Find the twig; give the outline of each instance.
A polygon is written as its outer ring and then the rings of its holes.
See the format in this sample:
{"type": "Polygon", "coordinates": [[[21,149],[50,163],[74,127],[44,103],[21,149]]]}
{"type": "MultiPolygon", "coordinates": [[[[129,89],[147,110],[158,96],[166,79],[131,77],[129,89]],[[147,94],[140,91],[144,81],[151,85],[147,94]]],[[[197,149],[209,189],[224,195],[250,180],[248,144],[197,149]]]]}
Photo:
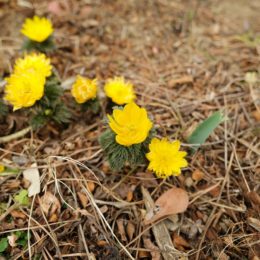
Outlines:
{"type": "Polygon", "coordinates": [[[6,136],[0,137],[0,143],[5,143],[19,138],[22,137],[28,133],[32,130],[32,127],[30,126],[28,127],[23,129],[17,132],[6,136]]]}

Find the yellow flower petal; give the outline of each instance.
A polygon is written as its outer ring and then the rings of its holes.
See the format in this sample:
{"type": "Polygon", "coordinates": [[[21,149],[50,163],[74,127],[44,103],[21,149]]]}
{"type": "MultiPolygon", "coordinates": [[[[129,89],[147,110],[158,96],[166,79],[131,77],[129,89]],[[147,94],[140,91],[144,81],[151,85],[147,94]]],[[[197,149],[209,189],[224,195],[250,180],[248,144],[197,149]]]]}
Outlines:
{"type": "Polygon", "coordinates": [[[17,59],[14,68],[14,72],[15,74],[22,73],[38,73],[42,75],[44,77],[49,77],[52,73],[52,66],[50,63],[50,59],[48,58],[43,54],[39,54],[33,53],[34,54],[29,54],[22,58],[17,59]]]}
{"type": "Polygon", "coordinates": [[[112,99],[113,102],[119,105],[121,105],[129,103],[134,101],[136,97],[134,91],[133,86],[130,82],[126,82],[123,77],[116,77],[112,79],[109,79],[105,85],[104,89],[107,96],[112,99]]]}
{"type": "Polygon", "coordinates": [[[179,151],[180,146],[180,142],[177,140],[173,142],[169,142],[164,137],[161,141],[157,138],[153,138],[150,143],[149,148],[150,152],[145,155],[149,161],[148,169],[154,171],[157,176],[163,178],[168,177],[172,175],[178,176],[181,172],[181,168],[188,165],[187,161],[182,157],[186,157],[186,152],[179,151]]]}
{"type": "Polygon", "coordinates": [[[134,103],[129,103],[122,109],[124,110],[116,109],[113,112],[113,117],[109,115],[108,116],[109,121],[109,125],[112,130],[116,135],[116,142],[124,146],[129,146],[140,143],[144,142],[148,136],[150,131],[152,127],[152,123],[148,117],[145,109],[141,108],[134,103]]]}
{"type": "Polygon", "coordinates": [[[23,107],[30,107],[34,105],[36,101],[41,99],[44,93],[45,76],[44,77],[38,73],[23,73],[19,74],[13,74],[8,78],[6,79],[7,83],[5,90],[5,100],[6,100],[13,105],[13,110],[17,110],[23,107]]]}
{"type": "Polygon", "coordinates": [[[32,18],[27,18],[24,23],[21,30],[22,34],[29,38],[30,40],[38,42],[42,42],[46,40],[53,32],[53,29],[51,21],[43,17],[43,18],[37,17],[39,16],[35,16],[31,19],[32,18]]]}
{"type": "Polygon", "coordinates": [[[97,94],[97,81],[96,79],[90,80],[92,79],[85,78],[79,75],[78,75],[76,79],[76,82],[73,84],[71,92],[77,103],[81,104],[87,102],[88,100],[95,99],[97,94]]]}

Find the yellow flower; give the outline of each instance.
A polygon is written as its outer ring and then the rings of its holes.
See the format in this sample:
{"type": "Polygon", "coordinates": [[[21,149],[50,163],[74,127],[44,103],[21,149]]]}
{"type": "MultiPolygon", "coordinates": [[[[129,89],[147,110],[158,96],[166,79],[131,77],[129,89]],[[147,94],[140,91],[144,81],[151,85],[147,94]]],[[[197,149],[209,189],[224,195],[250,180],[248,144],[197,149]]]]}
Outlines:
{"type": "Polygon", "coordinates": [[[0,163],[0,173],[4,171],[5,169],[4,165],[1,165],[0,163]]]}
{"type": "Polygon", "coordinates": [[[30,39],[30,40],[38,42],[42,42],[46,40],[53,32],[53,29],[51,21],[46,18],[43,17],[41,18],[37,16],[35,16],[31,19],[32,18],[27,18],[24,23],[22,27],[21,33],[30,39]]]}
{"type": "Polygon", "coordinates": [[[170,142],[165,139],[160,140],[156,138],[153,138],[149,146],[150,152],[145,155],[150,162],[147,169],[152,170],[156,173],[157,177],[164,178],[174,175],[176,176],[180,175],[182,167],[186,167],[188,164],[185,158],[187,152],[179,151],[180,147],[180,141],[176,140],[177,141],[170,142]]]}
{"type": "Polygon", "coordinates": [[[129,103],[122,110],[118,109],[114,109],[113,113],[113,117],[108,115],[110,128],[115,132],[116,136],[116,142],[124,146],[130,146],[134,144],[142,143],[147,137],[152,126],[152,122],[150,120],[147,115],[147,111],[143,108],[141,108],[134,103],[129,103]]]}
{"type": "Polygon", "coordinates": [[[29,107],[34,105],[36,101],[41,99],[44,93],[45,76],[44,77],[38,73],[21,73],[17,74],[13,74],[8,78],[6,79],[7,83],[5,90],[5,99],[10,102],[13,106],[14,111],[19,109],[23,107],[29,107]]]}
{"type": "Polygon", "coordinates": [[[79,75],[78,75],[76,79],[76,82],[73,84],[71,92],[73,97],[77,100],[75,101],[80,104],[85,102],[91,99],[95,99],[97,94],[97,81],[96,79],[92,80],[85,78],[79,75]]]}
{"type": "Polygon", "coordinates": [[[112,79],[110,79],[108,80],[104,87],[106,95],[111,98],[113,102],[119,105],[121,105],[129,103],[134,101],[136,97],[134,92],[133,85],[129,82],[125,82],[124,78],[122,77],[116,77],[112,79]]]}
{"type": "Polygon", "coordinates": [[[52,73],[52,66],[50,63],[50,59],[48,58],[43,54],[38,54],[34,53],[32,54],[26,55],[24,56],[26,57],[17,59],[14,68],[14,73],[22,73],[26,72],[31,73],[40,73],[42,76],[47,77],[51,75],[52,73]]]}

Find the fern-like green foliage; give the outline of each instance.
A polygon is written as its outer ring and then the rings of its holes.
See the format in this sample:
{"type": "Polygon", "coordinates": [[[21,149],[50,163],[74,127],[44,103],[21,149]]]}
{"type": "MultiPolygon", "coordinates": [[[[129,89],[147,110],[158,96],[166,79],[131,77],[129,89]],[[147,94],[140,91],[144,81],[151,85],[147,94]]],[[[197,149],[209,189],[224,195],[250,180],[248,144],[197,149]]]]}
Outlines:
{"type": "Polygon", "coordinates": [[[22,47],[22,50],[31,51],[37,51],[45,53],[51,52],[51,51],[55,50],[56,47],[54,43],[53,38],[51,35],[50,37],[43,42],[39,42],[33,41],[29,39],[26,39],[22,47]]]}
{"type": "Polygon", "coordinates": [[[41,100],[39,100],[33,108],[33,113],[34,115],[31,120],[31,124],[34,129],[39,128],[45,125],[48,121],[52,120],[59,124],[68,123],[70,120],[71,115],[68,109],[62,100],[61,97],[63,93],[59,80],[54,76],[52,76],[47,79],[45,86],[45,90],[44,95],[41,100]]]}
{"type": "Polygon", "coordinates": [[[48,117],[44,116],[44,114],[41,114],[40,112],[38,113],[31,118],[30,125],[31,125],[33,129],[37,129],[43,127],[48,121],[48,117]]]}
{"type": "Polygon", "coordinates": [[[86,101],[88,102],[83,103],[81,107],[83,112],[84,111],[90,110],[95,114],[97,114],[99,112],[100,108],[100,104],[98,99],[96,98],[94,99],[86,101]]]}
{"type": "Polygon", "coordinates": [[[3,117],[7,115],[8,111],[8,107],[1,99],[0,102],[0,117],[3,117]]]}
{"type": "Polygon", "coordinates": [[[134,167],[145,162],[146,160],[145,154],[148,152],[148,146],[152,137],[153,133],[152,130],[146,140],[142,143],[129,146],[129,147],[118,144],[115,139],[115,134],[109,129],[108,129],[101,135],[99,141],[102,147],[106,154],[111,168],[115,170],[120,171],[124,166],[127,162],[131,167],[134,167]]]}
{"type": "Polygon", "coordinates": [[[56,104],[55,108],[53,110],[52,118],[56,123],[60,124],[64,123],[68,123],[70,122],[71,114],[70,112],[64,103],[60,102],[61,103],[56,104]]]}
{"type": "Polygon", "coordinates": [[[45,99],[48,99],[44,101],[46,102],[48,100],[50,102],[56,101],[63,93],[63,91],[60,85],[60,83],[57,77],[53,75],[47,79],[45,86],[44,95],[45,99]]]}

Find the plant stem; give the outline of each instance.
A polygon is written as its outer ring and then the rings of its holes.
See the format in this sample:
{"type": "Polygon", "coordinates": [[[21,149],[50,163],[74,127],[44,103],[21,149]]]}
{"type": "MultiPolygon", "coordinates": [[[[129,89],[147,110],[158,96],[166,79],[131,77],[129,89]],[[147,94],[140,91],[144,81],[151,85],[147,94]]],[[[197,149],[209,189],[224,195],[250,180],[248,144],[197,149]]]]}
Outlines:
{"type": "Polygon", "coordinates": [[[32,127],[30,126],[28,127],[23,129],[17,132],[6,136],[0,137],[0,143],[5,143],[21,137],[22,137],[32,130],[32,127]]]}

